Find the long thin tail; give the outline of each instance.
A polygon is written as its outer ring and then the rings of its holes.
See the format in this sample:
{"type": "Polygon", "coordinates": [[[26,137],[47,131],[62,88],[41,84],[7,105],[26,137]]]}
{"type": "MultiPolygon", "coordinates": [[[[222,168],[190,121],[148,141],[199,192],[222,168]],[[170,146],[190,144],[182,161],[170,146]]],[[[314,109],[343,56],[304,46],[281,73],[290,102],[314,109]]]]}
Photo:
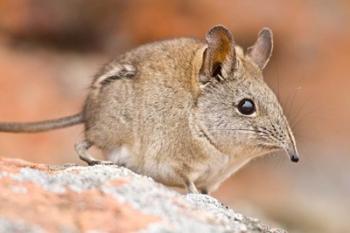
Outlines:
{"type": "Polygon", "coordinates": [[[36,122],[21,123],[17,122],[0,122],[0,132],[19,133],[36,133],[67,127],[82,123],[84,122],[83,116],[82,112],[74,115],[55,119],[36,122]]]}

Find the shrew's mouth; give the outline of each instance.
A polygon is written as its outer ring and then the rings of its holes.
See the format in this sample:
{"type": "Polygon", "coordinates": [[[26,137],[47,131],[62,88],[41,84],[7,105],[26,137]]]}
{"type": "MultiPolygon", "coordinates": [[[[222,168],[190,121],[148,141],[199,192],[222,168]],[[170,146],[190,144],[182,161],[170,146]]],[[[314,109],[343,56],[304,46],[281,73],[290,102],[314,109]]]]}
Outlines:
{"type": "Polygon", "coordinates": [[[218,150],[218,149],[216,145],[210,137],[208,136],[200,125],[198,125],[199,132],[198,132],[200,137],[206,139],[206,141],[208,141],[214,148],[218,150]]]}

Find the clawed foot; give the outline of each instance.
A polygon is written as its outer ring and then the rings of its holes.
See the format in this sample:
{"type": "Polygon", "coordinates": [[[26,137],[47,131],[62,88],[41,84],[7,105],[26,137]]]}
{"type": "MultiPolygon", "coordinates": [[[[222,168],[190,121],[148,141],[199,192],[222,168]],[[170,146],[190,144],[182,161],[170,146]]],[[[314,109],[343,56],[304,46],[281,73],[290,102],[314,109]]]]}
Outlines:
{"type": "Polygon", "coordinates": [[[201,189],[200,188],[200,193],[206,195],[208,195],[208,190],[205,188],[201,189]]]}
{"type": "Polygon", "coordinates": [[[86,140],[76,144],[75,147],[76,151],[78,154],[81,160],[82,160],[88,164],[89,166],[100,165],[115,165],[119,166],[118,164],[111,162],[113,161],[108,161],[100,160],[96,159],[87,152],[87,151],[93,144],[90,142],[86,140]]]}
{"type": "Polygon", "coordinates": [[[108,166],[112,165],[116,165],[119,166],[118,164],[111,161],[97,160],[92,160],[88,161],[84,161],[90,166],[99,165],[110,165],[108,166]]]}

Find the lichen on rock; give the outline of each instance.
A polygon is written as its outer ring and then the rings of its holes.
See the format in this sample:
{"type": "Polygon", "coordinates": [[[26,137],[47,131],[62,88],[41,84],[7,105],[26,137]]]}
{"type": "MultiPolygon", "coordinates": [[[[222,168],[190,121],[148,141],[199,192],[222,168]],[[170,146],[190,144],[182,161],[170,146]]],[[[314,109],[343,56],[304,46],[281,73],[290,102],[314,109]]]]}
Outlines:
{"type": "Polygon", "coordinates": [[[65,166],[53,166],[29,163],[21,160],[0,159],[0,232],[109,232],[124,233],[131,232],[154,233],[172,232],[191,233],[196,232],[205,233],[209,232],[256,233],[262,232],[271,233],[286,232],[282,230],[270,228],[262,224],[256,219],[246,217],[225,206],[214,198],[207,195],[197,194],[180,194],[154,181],[150,178],[136,174],[124,167],[98,165],[93,167],[75,165],[65,166]]]}

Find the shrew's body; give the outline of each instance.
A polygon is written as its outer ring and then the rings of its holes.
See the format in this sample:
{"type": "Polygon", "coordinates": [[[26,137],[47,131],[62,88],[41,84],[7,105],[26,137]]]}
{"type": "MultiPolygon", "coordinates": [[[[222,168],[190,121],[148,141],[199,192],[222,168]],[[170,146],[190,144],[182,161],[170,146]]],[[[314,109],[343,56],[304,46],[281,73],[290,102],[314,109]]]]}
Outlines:
{"type": "Polygon", "coordinates": [[[278,149],[287,150],[293,162],[298,160],[294,138],[277,98],[263,80],[262,71],[270,57],[272,49],[272,32],[268,29],[262,30],[255,44],[244,54],[241,48],[235,45],[231,33],[222,26],[216,26],[209,31],[205,42],[187,38],[181,38],[144,45],[118,57],[101,69],[93,81],[82,113],[59,121],[28,124],[0,124],[0,131],[21,132],[35,132],[49,129],[48,125],[55,123],[54,128],[63,127],[78,123],[85,123],[85,139],[75,146],[80,157],[90,164],[106,163],[106,161],[98,161],[88,154],[88,149],[94,145],[103,151],[107,160],[127,167],[134,171],[151,177],[167,185],[185,187],[191,192],[209,192],[215,190],[221,182],[253,158],[278,149]]]}

